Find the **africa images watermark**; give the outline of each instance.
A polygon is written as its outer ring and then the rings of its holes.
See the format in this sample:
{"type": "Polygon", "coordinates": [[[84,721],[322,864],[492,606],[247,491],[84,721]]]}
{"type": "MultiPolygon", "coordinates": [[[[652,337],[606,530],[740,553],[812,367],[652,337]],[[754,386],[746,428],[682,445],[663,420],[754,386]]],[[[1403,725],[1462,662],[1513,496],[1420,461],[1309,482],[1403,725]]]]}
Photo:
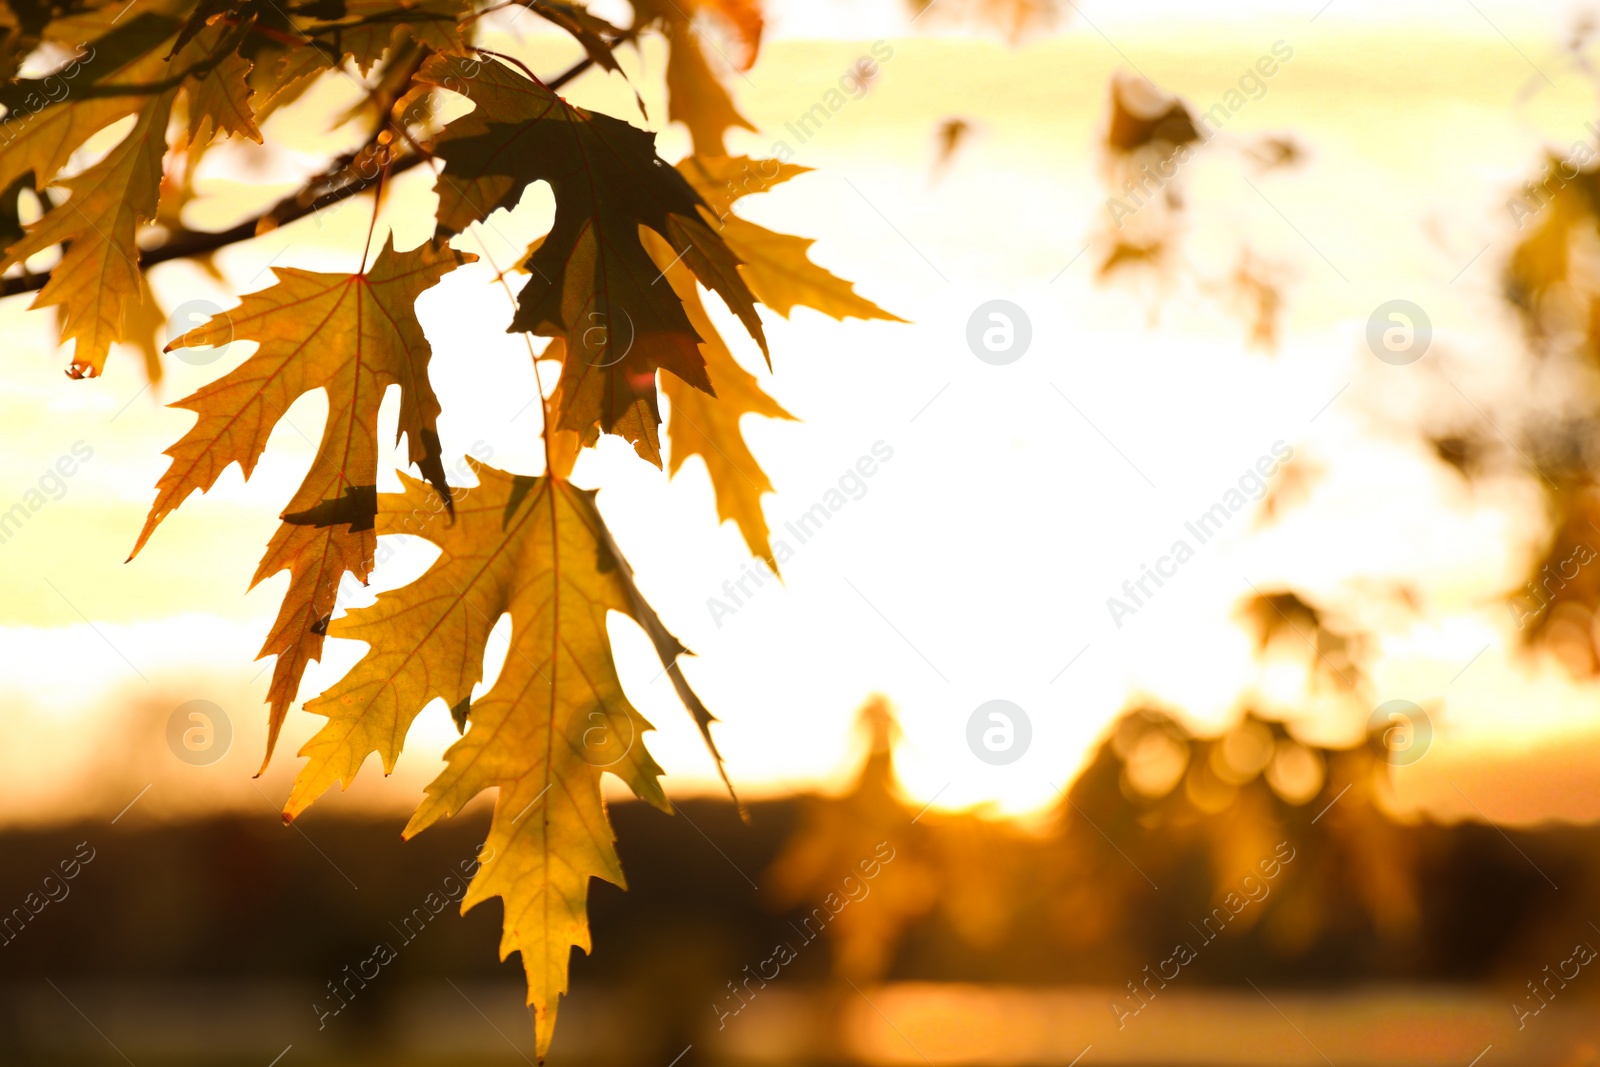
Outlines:
{"type": "Polygon", "coordinates": [[[42,510],[49,501],[60,501],[68,491],[68,480],[78,472],[80,465],[93,457],[93,448],[80,439],[71,446],[70,455],[62,455],[37,479],[35,487],[27,490],[19,501],[0,513],[0,545],[13,539],[32,516],[42,510]]]}
{"type": "MultiPolygon", "coordinates": [[[[1238,891],[1229,891],[1202,921],[1200,926],[1191,925],[1201,937],[1199,948],[1204,948],[1219,937],[1231,922],[1253,904],[1259,904],[1271,894],[1271,884],[1298,853],[1287,840],[1276,845],[1273,856],[1259,860],[1260,878],[1253,873],[1243,876],[1238,891]]],[[[1171,955],[1156,964],[1154,974],[1148,964],[1143,969],[1143,977],[1125,984],[1139,1005],[1132,1008],[1116,999],[1107,1004],[1121,1031],[1126,1028],[1128,1019],[1139,1015],[1168,983],[1178,978],[1183,968],[1198,958],[1199,951],[1188,941],[1175,946],[1171,955]],[[1169,973],[1164,968],[1169,965],[1174,969],[1169,973]]]]}
{"type": "Polygon", "coordinates": [[[80,73],[84,65],[92,61],[96,54],[93,46],[83,43],[78,46],[79,50],[64,66],[43,78],[32,81],[24,80],[16,83],[17,89],[29,89],[21,98],[10,104],[0,124],[0,147],[9,146],[25,129],[32,119],[50,105],[62,102],[70,93],[71,87],[68,83],[80,73]]]}
{"type": "Polygon", "coordinates": [[[1526,583],[1529,598],[1533,601],[1533,606],[1527,608],[1525,598],[1507,604],[1519,629],[1524,629],[1528,623],[1542,615],[1556,595],[1566,586],[1567,582],[1576,578],[1581,568],[1596,559],[1596,552],[1586,543],[1578,543],[1566,558],[1554,564],[1545,564],[1537,587],[1533,582],[1526,583]],[[1570,574],[1565,569],[1570,565],[1572,569],[1570,574]],[[1549,573],[1553,565],[1556,574],[1549,573]]]}
{"type": "MultiPolygon", "coordinates": [[[[1551,154],[1545,168],[1543,179],[1537,183],[1530,181],[1524,184],[1524,194],[1507,198],[1507,209],[1520,231],[1528,219],[1538,214],[1555,201],[1557,195],[1569,182],[1577,179],[1585,166],[1596,159],[1596,151],[1589,145],[1581,141],[1574,141],[1566,157],[1559,160],[1551,154]]],[[[1591,134],[1600,142],[1600,126],[1592,121],[1584,124],[1591,134]]]]}
{"type": "MultiPolygon", "coordinates": [[[[869,883],[896,857],[897,851],[884,840],[876,844],[872,856],[859,861],[860,879],[853,873],[843,877],[840,884],[841,892],[829,892],[796,929],[801,936],[800,947],[804,947],[816,939],[831,920],[851,904],[863,902],[871,892],[869,883]]],[[[719,1030],[725,1028],[727,1019],[737,1015],[755,999],[758,991],[779,977],[784,967],[798,957],[798,951],[785,940],[775,946],[770,956],[756,964],[754,972],[748,963],[743,968],[744,976],[739,986],[731,979],[725,984],[739,1005],[728,1009],[714,1002],[711,1007],[719,1022],[719,1030]]]]}
{"type": "MultiPolygon", "coordinates": [[[[868,492],[867,480],[895,455],[893,448],[881,439],[871,445],[870,455],[862,455],[838,477],[835,488],[827,489],[820,500],[783,527],[794,538],[797,545],[803,545],[819,534],[825,524],[849,502],[862,499],[868,492]]],[[[740,575],[723,583],[722,590],[726,600],[714,596],[707,598],[706,606],[717,629],[723,626],[723,617],[734,614],[764,587],[768,579],[777,580],[777,574],[760,558],[742,567],[740,575]]],[[[797,553],[785,539],[777,538],[772,541],[773,561],[780,567],[797,553]]]]}
{"type": "Polygon", "coordinates": [[[1528,1019],[1537,1017],[1557,996],[1560,990],[1565,990],[1567,983],[1578,979],[1582,969],[1596,958],[1596,951],[1587,941],[1575,945],[1571,956],[1560,962],[1554,971],[1547,963],[1543,968],[1544,980],[1536,985],[1532,979],[1525,983],[1539,1006],[1531,1009],[1516,1001],[1511,1004],[1511,1010],[1518,1023],[1518,1030],[1526,1029],[1528,1019]],[[1569,964],[1573,967],[1570,974],[1565,969],[1569,964]],[[1545,994],[1540,993],[1541,986],[1545,994]]]}
{"type": "Polygon", "coordinates": [[[76,878],[83,868],[96,858],[96,850],[86,841],[77,845],[71,858],[60,860],[57,865],[58,875],[55,870],[44,876],[38,889],[28,892],[23,899],[22,904],[0,919],[0,947],[7,947],[49,904],[63,902],[70,893],[69,882],[76,878]]]}
{"type": "MultiPolygon", "coordinates": [[[[1214,537],[1231,518],[1246,506],[1247,499],[1260,501],[1268,492],[1268,479],[1292,459],[1295,450],[1280,439],[1273,443],[1270,454],[1264,454],[1237,479],[1237,486],[1227,489],[1221,499],[1183,527],[1202,546],[1214,537]]],[[[1114,596],[1107,598],[1106,604],[1112,620],[1118,629],[1122,628],[1124,617],[1136,614],[1156,593],[1148,585],[1153,582],[1157,590],[1164,586],[1164,579],[1175,578],[1179,566],[1194,558],[1197,549],[1181,536],[1171,546],[1169,553],[1158,558],[1153,569],[1147,564],[1141,564],[1141,573],[1137,578],[1124,581],[1121,590],[1127,600],[1114,596]]]]}
{"type": "MultiPolygon", "coordinates": [[[[473,859],[458,861],[460,875],[448,874],[443,878],[440,891],[429,891],[420,904],[401,920],[399,925],[390,924],[400,936],[400,949],[414,941],[437,915],[441,914],[448,905],[459,903],[466,893],[468,884],[480,868],[494,858],[494,849],[485,844],[478,848],[473,859]]],[[[326,984],[337,1006],[324,1007],[316,1003],[310,1005],[319,1022],[318,1030],[325,1029],[328,1017],[337,1015],[372,981],[378,978],[383,968],[398,958],[398,951],[390,941],[384,941],[377,944],[371,954],[353,966],[344,965],[342,978],[337,985],[330,979],[326,984]]]]}
{"type": "MultiPolygon", "coordinates": [[[[859,100],[866,96],[870,82],[877,76],[881,64],[886,64],[894,55],[894,48],[882,39],[871,43],[869,56],[862,56],[839,77],[836,88],[829,88],[815,104],[783,125],[785,129],[801,146],[817,135],[835,115],[842,111],[852,99],[859,100]]],[[[795,149],[785,140],[776,140],[771,147],[771,154],[778,163],[788,163],[795,157],[795,149]]]]}
{"type": "MultiPolygon", "coordinates": [[[[1264,54],[1239,77],[1236,87],[1231,87],[1208,109],[1199,113],[1195,130],[1201,139],[1201,145],[1208,144],[1228,120],[1243,110],[1250,101],[1262,99],[1268,92],[1267,81],[1294,57],[1294,49],[1282,39],[1271,44],[1270,55],[1264,54]]],[[[1126,200],[1115,197],[1108,198],[1107,207],[1112,223],[1120,230],[1126,220],[1159,195],[1197,152],[1190,144],[1183,144],[1153,165],[1147,162],[1140,165],[1140,177],[1127,179],[1122,187],[1126,200]]]]}

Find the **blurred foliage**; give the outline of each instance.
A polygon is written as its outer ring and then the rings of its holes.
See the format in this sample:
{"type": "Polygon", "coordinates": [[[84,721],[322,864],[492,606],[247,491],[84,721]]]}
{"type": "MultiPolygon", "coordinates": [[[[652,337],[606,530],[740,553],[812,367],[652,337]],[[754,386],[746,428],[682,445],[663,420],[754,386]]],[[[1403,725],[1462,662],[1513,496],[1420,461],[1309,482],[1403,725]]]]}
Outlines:
{"type": "Polygon", "coordinates": [[[1494,420],[1499,429],[1468,420],[1466,427],[1436,434],[1431,441],[1439,457],[1472,482],[1532,466],[1543,491],[1549,532],[1534,553],[1522,585],[1508,593],[1507,601],[1525,645],[1549,650],[1576,675],[1593,675],[1597,668],[1596,608],[1600,605],[1600,568],[1590,567],[1600,543],[1600,438],[1594,431],[1600,420],[1600,163],[1579,164],[1581,143],[1565,158],[1549,154],[1537,175],[1507,204],[1521,235],[1508,257],[1503,276],[1504,297],[1521,325],[1531,355],[1524,410],[1494,420]]]}
{"type": "MultiPolygon", "coordinates": [[[[1353,748],[1330,748],[1299,739],[1291,726],[1247,711],[1235,726],[1217,737],[1196,736],[1171,714],[1150,706],[1133,707],[1120,718],[1090,762],[1040,827],[1029,830],[979,811],[919,811],[899,790],[893,764],[894,719],[885,700],[876,697],[861,712],[871,746],[853,787],[841,796],[804,800],[800,822],[764,877],[769,905],[783,912],[816,902],[881,841],[889,842],[897,855],[872,886],[873,905],[846,909],[827,930],[835,973],[860,983],[895,973],[898,947],[915,927],[937,926],[974,956],[1013,950],[1018,940],[1042,934],[1061,950],[1114,958],[1145,940],[1133,932],[1143,923],[1201,919],[1284,841],[1299,857],[1267,906],[1246,911],[1230,938],[1258,926],[1259,949],[1285,962],[1304,957],[1354,924],[1390,945],[1407,945],[1420,934],[1422,850],[1415,832],[1386,815],[1381,803],[1390,785],[1384,738],[1375,732],[1353,748]]],[[[1341,687],[1361,684],[1346,639],[1294,594],[1274,594],[1250,603],[1266,642],[1288,628],[1317,644],[1317,655],[1341,687]]]]}
{"type": "Polygon", "coordinates": [[[1191,215],[1186,192],[1190,162],[1202,154],[1224,153],[1258,173],[1299,163],[1304,153],[1294,141],[1281,135],[1242,140],[1220,130],[1209,130],[1187,103],[1138,76],[1119,72],[1109,85],[1109,114],[1102,140],[1102,180],[1108,194],[1105,225],[1095,239],[1101,250],[1097,276],[1104,281],[1141,276],[1154,284],[1152,310],[1185,281],[1247,321],[1249,345],[1269,353],[1278,347],[1288,265],[1270,261],[1242,240],[1233,256],[1236,266],[1219,275],[1197,266],[1185,256],[1183,244],[1191,215]]]}

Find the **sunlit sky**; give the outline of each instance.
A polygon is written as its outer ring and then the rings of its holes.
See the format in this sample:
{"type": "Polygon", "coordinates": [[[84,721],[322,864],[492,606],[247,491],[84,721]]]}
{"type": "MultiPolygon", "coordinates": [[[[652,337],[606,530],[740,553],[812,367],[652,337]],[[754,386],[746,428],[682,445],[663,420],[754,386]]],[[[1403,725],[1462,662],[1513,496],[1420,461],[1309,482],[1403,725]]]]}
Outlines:
{"type": "MultiPolygon", "coordinates": [[[[1361,616],[1382,631],[1373,695],[1414,700],[1436,717],[1435,750],[1396,778],[1401,800],[1446,818],[1479,809],[1501,820],[1600,816],[1600,797],[1577,770],[1597,753],[1593,690],[1515,655],[1512,618],[1495,596],[1512,585],[1539,532],[1531,484],[1469,489],[1427,457],[1408,426],[1446,378],[1477,406],[1492,411],[1515,333],[1496,296],[1499,265],[1516,232],[1503,204],[1546,147],[1587,138],[1595,90],[1562,51],[1570,5],[1334,2],[1329,7],[1252,3],[1194,5],[1085,3],[1058,31],[1012,46],[930,13],[912,29],[893,3],[778,4],[761,62],[733,86],[761,134],[735,133],[733,149],[762,156],[879,35],[895,47],[878,80],[794,153],[817,172],[746,204],[744,213],[777,229],[818,238],[814,256],[913,325],[766,316],[775,375],[748,342],[735,351],[800,422],[745,421],[746,433],[779,490],[766,509],[777,534],[881,440],[894,456],[785,568],[785,580],[717,621],[705,604],[749,562],[734,526],[717,527],[709,483],[696,460],[671,482],[613,438],[579,463],[652,603],[697,656],[685,669],[711,708],[733,779],[748,796],[842,785],[860,754],[853,713],[870,692],[887,693],[903,716],[902,774],[913,799],[1023,813],[1048,804],[1125,704],[1139,694],[1182,711],[1198,729],[1226,726],[1246,698],[1294,702],[1263,679],[1232,609],[1243,595],[1287,582],[1341,607],[1361,604],[1353,591],[1408,577],[1424,596],[1423,617],[1361,616]],[[1247,349],[1245,323],[1189,280],[1166,292],[1097,284],[1088,244],[1105,219],[1096,152],[1111,74],[1131,68],[1206,108],[1280,39],[1295,54],[1228,126],[1224,144],[1289,132],[1309,151],[1301,166],[1260,175],[1224,149],[1192,165],[1187,256],[1201,275],[1231,273],[1242,239],[1287,273],[1284,343],[1274,356],[1247,349]],[[1311,499],[1274,528],[1256,529],[1252,505],[1119,630],[1104,604],[1280,440],[1318,476],[1311,499]],[[1397,296],[1422,304],[1437,330],[1431,354],[1410,368],[1378,363],[1361,342],[1368,314],[1397,296]],[[966,749],[966,720],[977,704],[1001,697],[1022,706],[1034,726],[1030,752],[1010,767],[988,767],[966,749]],[[965,345],[968,314],[995,297],[1018,303],[1032,321],[1031,349],[1009,367],[981,363],[965,345]],[[962,116],[975,131],[944,175],[931,177],[938,123],[962,116]]],[[[307,466],[325,407],[319,396],[292,407],[248,485],[235,468],[166,521],[136,562],[124,565],[172,443],[193,417],[164,407],[244,359],[242,343],[208,366],[170,361],[167,380],[150,391],[131,352],[118,351],[101,380],[67,382],[48,316],[13,298],[0,307],[7,348],[1,510],[80,440],[94,456],[0,552],[0,820],[111,814],[148,783],[155,812],[222,806],[266,810],[285,796],[297,749],[322,720],[294,711],[270,772],[258,782],[269,661],[253,662],[287,578],[244,592],[280,510],[307,466]],[[178,764],[161,738],[169,712],[191,698],[217,702],[236,728],[232,751],[206,769],[178,764]]],[[[495,465],[530,474],[540,468],[533,377],[522,340],[502,333],[511,309],[483,263],[458,271],[422,299],[447,455],[484,441],[495,465]]],[[[267,126],[288,149],[216,152],[189,222],[219,227],[284,193],[346,142],[307,120],[344,98],[334,84],[267,126]]],[[[350,271],[370,216],[365,201],[219,255],[228,287],[181,263],[156,268],[151,280],[165,307],[264,287],[268,263],[350,271]]],[[[636,628],[613,620],[621,672],[676,796],[718,789],[697,735],[636,628]]],[[[442,705],[420,717],[393,779],[371,762],[350,793],[321,804],[392,809],[411,805],[455,733],[442,705]]],[[[548,223],[550,200],[541,189],[456,244],[505,263],[548,223]]],[[[407,248],[432,232],[428,176],[402,177],[380,222],[407,248]]],[[[566,90],[572,100],[644,124],[622,79],[587,75],[566,90]]],[[[308,700],[359,658],[360,646],[335,640],[300,692],[308,700]]],[[[398,586],[428,566],[433,550],[405,542],[372,589],[398,586]]],[[[657,119],[662,53],[623,58],[657,119]]],[[[555,72],[575,56],[568,42],[532,36],[513,46],[555,72]]],[[[1350,742],[1362,728],[1348,713],[1304,723],[1308,738],[1350,742]]],[[[680,129],[659,138],[669,160],[688,150],[680,129]]]]}

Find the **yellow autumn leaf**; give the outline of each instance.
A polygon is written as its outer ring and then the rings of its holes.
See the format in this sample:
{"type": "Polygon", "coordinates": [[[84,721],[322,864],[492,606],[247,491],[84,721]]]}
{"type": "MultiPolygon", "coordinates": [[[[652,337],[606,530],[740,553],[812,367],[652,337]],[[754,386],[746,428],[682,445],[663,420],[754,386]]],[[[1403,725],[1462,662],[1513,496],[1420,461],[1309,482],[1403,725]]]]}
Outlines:
{"type": "Polygon", "coordinates": [[[647,247],[682,304],[696,335],[715,397],[689,388],[671,375],[661,375],[661,388],[671,404],[669,473],[676,474],[690,455],[702,456],[717,500],[719,519],[735,521],[750,551],[778,572],[760,499],[774,487],[745,442],[740,422],[745,413],[785,419],[794,417],[762,390],[756,378],[739,365],[707,316],[695,286],[696,275],[703,281],[731,262],[760,300],[786,316],[795,304],[805,304],[838,318],[850,316],[901,321],[853,292],[852,285],[811,262],[806,253],[811,241],[774,233],[732,215],[733,204],[745,195],[762,192],[809,169],[794,164],[737,157],[691,155],[676,166],[705,203],[705,220],[716,228],[727,251],[719,264],[683,264],[690,258],[674,248],[698,248],[698,243],[673,229],[671,245],[647,233],[647,247]]]}
{"type": "Polygon", "coordinates": [[[520,952],[535,1012],[539,1056],[548,1050],[573,945],[589,950],[585,897],[591,876],[624,885],[599,785],[603,772],[615,773],[642,799],[670,811],[642,737],[651,728],[623,693],[612,656],[606,617],[614,610],[639,620],[637,593],[594,504],[594,494],[556,478],[518,476],[473,462],[480,485],[459,491],[453,523],[429,508],[430,491],[421,481],[404,476],[406,492],[381,497],[378,532],[419,534],[442,549],[438,559],[422,577],[333,623],[331,635],[369,642],[369,650],[345,678],[305,708],[329,720],[300,750],[309,760],[295,782],[284,813],[292,819],[337,780],[347,785],[372,752],[392,771],[411,722],[429,701],[442,698],[465,724],[465,735],[446,752],[446,765],[404,831],[407,838],[457,812],[485,788],[498,789],[484,862],[462,903],[463,911],[493,896],[504,898],[503,956],[520,952]],[[478,701],[467,704],[483,673],[485,644],[497,618],[511,616],[511,642],[498,680],[478,701]]]}
{"type": "Polygon", "coordinates": [[[476,258],[435,242],[398,254],[389,240],[367,272],[355,274],[318,273],[292,268],[272,268],[278,282],[170,343],[168,348],[224,345],[234,341],[258,341],[258,350],[237,368],[172,406],[196,412],[199,420],[167,453],[172,459],[132,554],[137,554],[161,521],[196,490],[208,491],[225,469],[237,461],[248,479],[280,418],[301,395],[320,388],[327,393],[329,414],[311,469],[293,497],[251,584],[288,569],[291,585],[261,654],[278,656],[268,697],[271,706],[265,767],[308,662],[319,658],[340,582],[347,571],[365,583],[374,562],[378,410],[389,385],[401,389],[399,432],[407,437],[410,457],[444,497],[447,493],[435,425],[440,407],[426,375],[431,350],[413,310],[417,297],[455,267],[476,258]]]}
{"type": "Polygon", "coordinates": [[[43,78],[16,81],[0,88],[0,101],[7,109],[4,125],[5,149],[0,154],[0,189],[31,171],[40,189],[50,182],[88,138],[121,119],[147,109],[154,95],[141,87],[161,82],[172,73],[164,52],[179,27],[178,19],[165,12],[174,5],[137,0],[123,12],[108,7],[51,22],[44,31],[47,38],[71,50],[74,56],[43,78]],[[92,94],[81,91],[92,84],[92,94]]]}
{"type": "Polygon", "coordinates": [[[66,251],[30,307],[37,309],[59,305],[62,309],[61,340],[76,342],[70,372],[75,378],[99,375],[112,344],[124,339],[130,308],[139,301],[142,287],[135,236],[139,222],[155,217],[165,149],[164,132],[176,91],[169,90],[152,100],[141,112],[129,134],[99,162],[82,173],[59,184],[70,198],[28,229],[25,237],[5,252],[1,272],[50,247],[66,242],[66,251]]]}
{"type": "Polygon", "coordinates": [[[661,387],[671,406],[667,432],[670,447],[668,472],[675,476],[689,456],[700,455],[706,466],[717,502],[720,521],[735,520],[752,554],[766,561],[775,573],[779,567],[771,549],[769,528],[761,507],[761,497],[774,488],[745,442],[740,425],[743,414],[755,414],[771,418],[792,419],[792,415],[762,390],[755,376],[739,365],[709,319],[697,291],[693,274],[675,258],[671,245],[650,233],[645,243],[682,303],[693,329],[702,337],[701,350],[716,396],[691,387],[670,374],[661,376],[661,387]]]}
{"type": "Polygon", "coordinates": [[[684,157],[676,167],[704,201],[719,223],[728,216],[735,202],[745,196],[764,192],[797,176],[811,172],[812,168],[775,159],[753,159],[741,156],[707,155],[697,153],[684,157]]]}
{"type": "Polygon", "coordinates": [[[809,259],[809,250],[815,240],[778,233],[734,215],[725,218],[721,234],[726,244],[741,261],[740,273],[760,302],[786,318],[795,306],[807,306],[839,320],[849,317],[906,322],[856,293],[852,283],[836,276],[809,259]]]}
{"type": "Polygon", "coordinates": [[[233,51],[246,33],[243,27],[226,37],[214,28],[208,28],[200,33],[187,51],[198,50],[207,55],[220,51],[222,58],[202,73],[190,78],[186,88],[188,108],[187,144],[196,148],[203,147],[219,134],[243,136],[260,144],[262,140],[251,105],[250,75],[253,63],[233,51]]]}
{"type": "Polygon", "coordinates": [[[730,94],[710,67],[694,26],[686,20],[674,19],[666,22],[666,32],[670,43],[665,79],[668,96],[668,113],[671,120],[681,122],[689,129],[695,153],[720,154],[725,151],[726,131],[732,128],[742,128],[754,132],[758,129],[739,112],[730,94]]]}
{"type": "Polygon", "coordinates": [[[852,284],[812,262],[808,253],[815,240],[777,233],[733,214],[733,204],[743,196],[764,192],[810,169],[774,159],[757,160],[741,157],[696,155],[679,162],[678,168],[716,217],[717,231],[740,264],[739,272],[759,302],[787,318],[796,305],[810,307],[838,320],[850,317],[905,322],[855,292],[852,284]]]}
{"type": "Polygon", "coordinates": [[[716,61],[741,72],[749,68],[756,57],[765,22],[760,4],[745,0],[637,0],[638,24],[658,23],[669,47],[665,76],[669,119],[683,123],[690,130],[695,154],[717,156],[724,154],[726,132],[731,128],[758,129],[739,113],[721,78],[713,70],[707,48],[717,56],[716,61]],[[695,21],[700,14],[710,14],[732,33],[739,58],[728,57],[695,21]]]}
{"type": "MultiPolygon", "coordinates": [[[[240,133],[260,141],[248,103],[249,62],[235,54],[245,27],[207,27],[160,65],[162,91],[119,95],[122,82],[110,82],[106,96],[72,100],[73,78],[58,74],[63,100],[20,116],[20,151],[0,166],[0,185],[7,175],[32,170],[38,178],[49,178],[75,147],[55,138],[89,137],[109,122],[135,113],[135,125],[97,164],[57,185],[68,193],[68,201],[53,208],[6,251],[0,272],[60,243],[66,250],[31,307],[61,307],[61,340],[76,342],[69,374],[77,378],[98,376],[113,343],[136,339],[129,321],[139,319],[145,285],[139,272],[138,227],[157,216],[168,121],[180,89],[187,94],[190,143],[201,148],[218,132],[240,133]]],[[[176,27],[171,20],[144,13],[145,25],[130,25],[134,38],[146,45],[165,41],[176,27]]],[[[154,76],[149,55],[119,72],[119,76],[154,76]]],[[[90,58],[73,62],[84,69],[76,76],[88,83],[90,58]]],[[[114,46],[103,44],[111,58],[114,46]]]]}
{"type": "MultiPolygon", "coordinates": [[[[256,69],[253,84],[258,96],[257,111],[261,119],[297,101],[312,85],[317,75],[343,68],[347,61],[354,63],[363,80],[381,62],[380,80],[399,76],[405,55],[415,55],[419,46],[426,50],[461,55],[468,54],[470,33],[464,31],[461,20],[469,15],[471,5],[463,0],[342,0],[338,3],[295,5],[286,30],[277,30],[269,40],[257,40],[256,69]]],[[[335,126],[349,120],[346,114],[335,126]]]]}

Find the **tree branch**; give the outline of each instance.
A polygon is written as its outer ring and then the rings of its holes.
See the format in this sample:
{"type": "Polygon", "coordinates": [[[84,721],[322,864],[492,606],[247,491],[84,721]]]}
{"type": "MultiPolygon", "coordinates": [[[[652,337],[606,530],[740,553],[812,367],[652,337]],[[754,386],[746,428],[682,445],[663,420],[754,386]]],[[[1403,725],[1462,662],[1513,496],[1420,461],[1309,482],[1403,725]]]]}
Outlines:
{"type": "MultiPolygon", "coordinates": [[[[209,253],[256,237],[261,224],[268,223],[274,228],[290,224],[342,201],[359,195],[378,184],[378,175],[363,177],[330,192],[315,195],[315,189],[329,176],[325,173],[315,178],[299,191],[281,200],[266,211],[227,230],[216,232],[182,230],[158,248],[140,252],[140,267],[147,268],[160,263],[209,253]]],[[[49,282],[50,272],[0,279],[0,299],[41,289],[49,282]]],[[[547,83],[550,90],[557,90],[593,66],[594,60],[586,58],[547,83]]],[[[410,170],[430,157],[412,152],[396,160],[387,170],[390,176],[410,170]]]]}

